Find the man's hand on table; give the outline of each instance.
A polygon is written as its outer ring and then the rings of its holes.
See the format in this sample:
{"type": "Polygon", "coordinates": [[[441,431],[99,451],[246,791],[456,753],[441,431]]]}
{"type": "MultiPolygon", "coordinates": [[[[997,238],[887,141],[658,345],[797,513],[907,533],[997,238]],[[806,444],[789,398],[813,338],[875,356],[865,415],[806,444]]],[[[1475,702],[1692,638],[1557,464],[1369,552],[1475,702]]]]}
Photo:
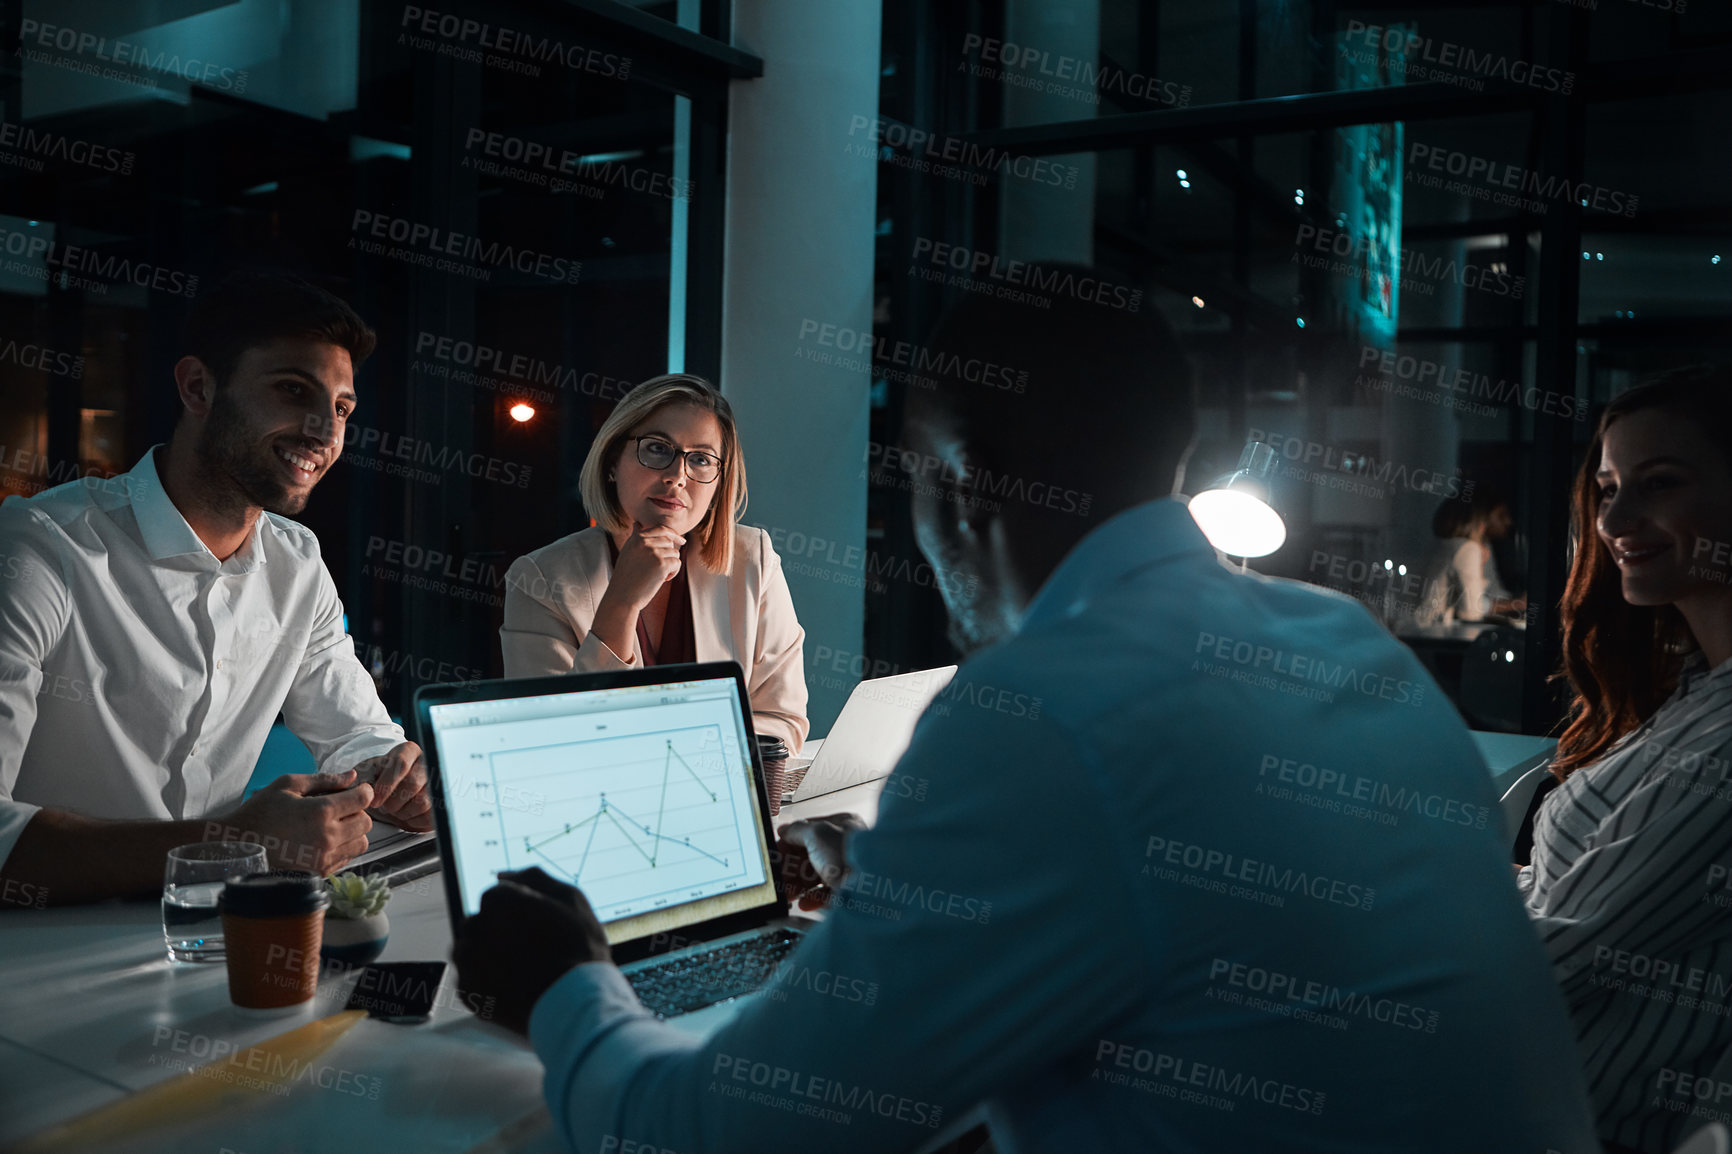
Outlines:
{"type": "Polygon", "coordinates": [[[341,774],[284,775],[259,789],[226,819],[232,828],[256,832],[262,836],[273,867],[306,870],[329,875],[367,849],[367,835],[373,823],[366,812],[374,797],[374,789],[352,770],[341,774]]]}
{"type": "Polygon", "coordinates": [[[611,961],[611,952],[604,929],[581,890],[555,880],[536,867],[527,870],[501,872],[499,883],[483,894],[479,913],[467,919],[454,940],[452,956],[458,970],[458,987],[465,1000],[476,1005],[475,997],[493,1001],[495,1022],[526,1036],[530,1014],[543,993],[571,969],[593,961],[611,961]]]}
{"type": "Polygon", "coordinates": [[[785,892],[804,911],[826,906],[849,872],[845,852],[847,835],[867,826],[858,815],[849,812],[790,822],[779,830],[778,853],[785,892]]]}
{"type": "Polygon", "coordinates": [[[370,813],[373,818],[412,832],[428,832],[434,827],[431,799],[428,790],[428,777],[421,748],[415,742],[404,742],[385,754],[359,762],[354,768],[361,781],[372,784],[374,794],[370,813]]]}

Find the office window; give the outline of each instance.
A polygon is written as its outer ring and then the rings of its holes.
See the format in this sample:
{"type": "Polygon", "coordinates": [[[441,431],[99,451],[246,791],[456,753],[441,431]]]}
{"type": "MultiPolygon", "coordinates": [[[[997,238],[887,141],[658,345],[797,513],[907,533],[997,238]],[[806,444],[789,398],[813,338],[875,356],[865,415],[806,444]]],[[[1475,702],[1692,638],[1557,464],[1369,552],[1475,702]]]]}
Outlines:
{"type": "MultiPolygon", "coordinates": [[[[1476,728],[1545,731],[1556,720],[1557,604],[1565,571],[1568,481],[1606,399],[1652,371],[1725,356],[1727,302],[1719,235],[1727,194],[1710,126],[1724,119],[1727,12],[1603,4],[1353,9],[1273,0],[1062,3],[979,2],[935,12],[894,0],[886,5],[884,113],[916,128],[1047,160],[1075,174],[1065,190],[1027,189],[1008,176],[976,186],[883,166],[880,200],[880,324],[886,335],[915,340],[968,285],[909,273],[911,259],[936,241],[1003,259],[1060,258],[1093,262],[1102,276],[1136,288],[1183,334],[1198,371],[1202,432],[1186,478],[1192,494],[1234,469],[1248,440],[1274,448],[1273,500],[1287,527],[1286,544],[1248,567],[1337,589],[1360,600],[1422,658],[1476,728]],[[1472,564],[1486,594],[1468,606],[1458,574],[1472,564]]],[[[903,668],[948,660],[934,594],[903,582],[869,593],[869,647],[903,668]]],[[[906,497],[888,489],[873,494],[874,545],[892,552],[910,543],[906,497]]],[[[903,387],[884,373],[877,420],[895,426],[903,387]]]]}
{"type": "Polygon", "coordinates": [[[19,64],[0,83],[8,150],[0,160],[0,347],[12,351],[0,400],[0,495],[29,493],[74,476],[120,473],[172,432],[179,408],[171,374],[188,308],[230,269],[261,266],[294,272],[342,295],[379,331],[379,348],[361,371],[344,453],[303,512],[337,581],[357,644],[394,711],[421,682],[495,675],[504,571],[514,557],[588,524],[575,481],[595,427],[629,386],[672,367],[714,373],[720,337],[719,265],[726,85],[746,58],[713,39],[728,11],[718,0],[576,12],[529,4],[380,6],[335,0],[218,6],[123,4],[21,19],[19,64]]]}

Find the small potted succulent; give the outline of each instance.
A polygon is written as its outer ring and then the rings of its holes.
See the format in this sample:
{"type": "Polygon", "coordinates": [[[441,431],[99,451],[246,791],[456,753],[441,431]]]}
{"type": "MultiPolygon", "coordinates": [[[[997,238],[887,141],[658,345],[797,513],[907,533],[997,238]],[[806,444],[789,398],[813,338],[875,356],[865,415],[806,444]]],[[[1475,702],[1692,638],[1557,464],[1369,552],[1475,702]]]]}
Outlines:
{"type": "Polygon", "coordinates": [[[388,883],[382,877],[366,877],[352,872],[334,875],[325,880],[332,899],[324,918],[321,958],[345,966],[359,966],[373,961],[382,953],[389,935],[389,924],[384,909],[391,895],[388,883]]]}

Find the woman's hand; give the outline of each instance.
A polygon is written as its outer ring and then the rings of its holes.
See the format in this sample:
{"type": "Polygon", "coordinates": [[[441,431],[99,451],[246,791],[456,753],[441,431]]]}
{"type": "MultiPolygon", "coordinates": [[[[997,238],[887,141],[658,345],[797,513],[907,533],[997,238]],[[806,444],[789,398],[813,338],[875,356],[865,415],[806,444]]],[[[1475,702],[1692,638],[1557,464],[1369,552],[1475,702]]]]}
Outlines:
{"type": "Polygon", "coordinates": [[[634,520],[631,534],[620,548],[618,561],[603,599],[614,599],[616,604],[640,612],[679,571],[682,563],[681,551],[685,543],[685,537],[664,526],[644,526],[634,520]]]}
{"type": "Polygon", "coordinates": [[[679,571],[684,537],[665,526],[644,526],[634,520],[631,534],[622,546],[608,586],[600,599],[591,627],[593,633],[615,654],[628,663],[636,662],[636,632],[639,615],[656,595],[679,571]]]}

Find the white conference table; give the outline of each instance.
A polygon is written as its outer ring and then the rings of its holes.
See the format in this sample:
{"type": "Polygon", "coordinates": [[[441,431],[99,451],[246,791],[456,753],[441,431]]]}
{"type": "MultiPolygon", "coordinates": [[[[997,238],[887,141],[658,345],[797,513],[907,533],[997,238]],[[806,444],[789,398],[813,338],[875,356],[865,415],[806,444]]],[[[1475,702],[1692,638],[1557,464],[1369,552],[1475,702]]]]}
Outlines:
{"type": "MultiPolygon", "coordinates": [[[[165,958],[157,904],[123,903],[0,915],[0,1147],[175,1076],[175,1064],[204,1060],[214,1045],[241,1049],[343,1008],[354,977],[326,981],[312,1006],[290,1018],[255,1019],[229,1005],[224,966],[175,964],[165,958]]],[[[481,1023],[455,1002],[452,969],[448,967],[431,1022],[412,1027],[362,1020],[314,1061],[312,1073],[289,1084],[287,1095],[237,1094],[238,1101],[103,1144],[103,1150],[255,1154],[346,1149],[548,1154],[560,1150],[541,1099],[541,1064],[526,1046],[494,1027],[481,1023]]],[[[396,887],[390,907],[391,936],[382,961],[447,959],[451,940],[440,875],[435,874],[396,887]]],[[[1494,781],[1508,782],[1550,754],[1551,740],[1500,734],[1475,734],[1494,781]]],[[[875,821],[882,779],[783,807],[777,822],[847,811],[875,821]]]]}

